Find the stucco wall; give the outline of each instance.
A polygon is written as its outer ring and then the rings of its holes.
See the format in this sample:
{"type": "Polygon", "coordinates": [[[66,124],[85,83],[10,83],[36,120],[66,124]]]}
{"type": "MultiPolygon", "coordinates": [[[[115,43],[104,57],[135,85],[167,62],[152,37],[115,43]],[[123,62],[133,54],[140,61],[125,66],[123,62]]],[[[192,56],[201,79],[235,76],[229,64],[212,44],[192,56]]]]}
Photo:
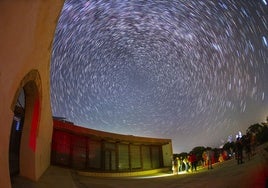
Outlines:
{"type": "Polygon", "coordinates": [[[172,147],[172,142],[169,142],[171,143],[162,146],[163,159],[164,167],[171,167],[172,165],[173,152],[172,147]]]}
{"type": "Polygon", "coordinates": [[[31,172],[28,176],[32,179],[37,180],[47,168],[50,162],[50,149],[52,130],[52,119],[50,103],[50,61],[51,51],[55,28],[57,24],[58,18],[64,2],[63,0],[31,0],[27,1],[15,0],[11,1],[7,0],[2,0],[0,3],[0,86],[0,98],[1,102],[0,111],[0,154],[0,177],[1,187],[11,188],[10,182],[8,158],[10,132],[13,114],[14,103],[19,93],[20,87],[23,87],[22,82],[23,78],[32,70],[37,70],[40,75],[41,82],[38,88],[40,91],[40,101],[41,109],[37,135],[36,150],[34,154],[34,160],[29,162],[28,167],[31,172]]]}

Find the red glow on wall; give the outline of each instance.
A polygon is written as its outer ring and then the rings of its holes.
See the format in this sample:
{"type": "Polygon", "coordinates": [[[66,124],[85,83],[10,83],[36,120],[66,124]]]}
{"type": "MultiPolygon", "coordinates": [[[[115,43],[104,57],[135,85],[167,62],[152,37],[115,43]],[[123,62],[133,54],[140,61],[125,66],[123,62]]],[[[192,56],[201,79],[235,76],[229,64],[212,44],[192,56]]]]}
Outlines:
{"type": "Polygon", "coordinates": [[[70,134],[63,132],[55,130],[53,133],[53,137],[52,148],[53,151],[57,151],[57,152],[70,155],[71,149],[70,151],[71,147],[71,134],[70,134]]]}
{"type": "Polygon", "coordinates": [[[37,131],[39,119],[40,109],[40,104],[39,97],[37,97],[34,104],[33,116],[32,117],[31,129],[30,133],[29,146],[32,150],[34,153],[36,150],[36,143],[37,131]]]}

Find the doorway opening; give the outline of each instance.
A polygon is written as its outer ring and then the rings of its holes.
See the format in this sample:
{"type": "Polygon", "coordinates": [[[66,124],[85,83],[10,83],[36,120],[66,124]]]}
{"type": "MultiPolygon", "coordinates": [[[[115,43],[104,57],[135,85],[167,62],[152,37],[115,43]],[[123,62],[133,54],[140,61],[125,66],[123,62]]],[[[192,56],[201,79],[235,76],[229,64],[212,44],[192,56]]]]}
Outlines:
{"type": "Polygon", "coordinates": [[[116,162],[116,158],[115,151],[111,150],[106,150],[105,153],[105,171],[115,171],[116,169],[116,165],[115,167],[116,162]]]}
{"type": "Polygon", "coordinates": [[[15,176],[19,175],[20,171],[20,150],[21,138],[23,127],[25,111],[25,98],[24,91],[22,88],[21,90],[15,106],[14,113],[13,122],[12,122],[10,139],[9,148],[9,164],[10,176],[11,178],[15,176]]]}
{"type": "Polygon", "coordinates": [[[40,103],[41,99],[41,81],[40,76],[37,70],[32,70],[27,74],[21,82],[13,99],[13,102],[11,107],[14,113],[13,119],[10,131],[9,150],[9,166],[10,176],[11,180],[18,176],[24,177],[32,180],[36,180],[36,149],[40,115],[41,111],[41,107],[40,103]]]}

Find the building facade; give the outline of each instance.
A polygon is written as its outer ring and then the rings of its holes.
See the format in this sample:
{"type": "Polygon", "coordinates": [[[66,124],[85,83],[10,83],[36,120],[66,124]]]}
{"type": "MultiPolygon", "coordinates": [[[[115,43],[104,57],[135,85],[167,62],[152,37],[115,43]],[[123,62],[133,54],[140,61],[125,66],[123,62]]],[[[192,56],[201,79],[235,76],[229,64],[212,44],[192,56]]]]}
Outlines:
{"type": "Polygon", "coordinates": [[[142,171],[167,167],[171,167],[172,145],[171,139],[165,139],[141,137],[111,133],[80,127],[75,125],[70,122],[54,119],[53,122],[54,124],[52,140],[51,160],[51,164],[64,166],[79,170],[107,172],[123,172],[142,171]]]}
{"type": "Polygon", "coordinates": [[[55,29],[65,0],[45,0],[24,1],[16,0],[12,1],[6,0],[1,0],[0,3],[0,63],[0,90],[1,96],[0,115],[0,177],[1,187],[8,188],[12,188],[11,179],[14,174],[36,181],[41,177],[50,164],[50,156],[53,122],[51,110],[50,93],[50,73],[51,51],[53,44],[55,29]],[[25,101],[23,122],[18,119],[16,112],[16,105],[21,92],[25,93],[25,101]],[[24,128],[16,130],[16,127],[24,128]]]}

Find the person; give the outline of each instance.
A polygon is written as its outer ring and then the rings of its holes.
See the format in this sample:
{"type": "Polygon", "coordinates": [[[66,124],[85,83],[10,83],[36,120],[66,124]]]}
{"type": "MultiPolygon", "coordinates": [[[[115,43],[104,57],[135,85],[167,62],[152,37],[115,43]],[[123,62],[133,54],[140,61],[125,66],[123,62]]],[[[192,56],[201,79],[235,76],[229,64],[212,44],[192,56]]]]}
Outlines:
{"type": "Polygon", "coordinates": [[[222,153],[220,153],[218,161],[220,162],[220,163],[224,161],[224,158],[222,153]]]}
{"type": "Polygon", "coordinates": [[[188,161],[187,157],[184,157],[183,162],[185,166],[185,171],[188,172],[188,161]]]}
{"type": "Polygon", "coordinates": [[[193,162],[193,167],[196,172],[197,170],[197,161],[198,163],[196,155],[194,153],[192,154],[193,162]]]}
{"type": "Polygon", "coordinates": [[[241,140],[242,139],[238,137],[235,144],[236,148],[236,153],[237,163],[238,165],[243,163],[243,145],[241,140]]]}
{"type": "Polygon", "coordinates": [[[196,172],[197,168],[197,159],[195,154],[194,153],[190,153],[189,157],[188,158],[189,163],[190,161],[191,167],[191,168],[192,173],[194,169],[196,172]]]}
{"type": "Polygon", "coordinates": [[[208,170],[211,169],[213,169],[212,165],[213,153],[213,152],[210,147],[209,149],[208,147],[206,155],[207,159],[207,162],[208,170]]]}
{"type": "Polygon", "coordinates": [[[187,156],[188,166],[189,164],[189,169],[192,169],[192,164],[191,153],[187,156]]]}
{"type": "Polygon", "coordinates": [[[250,145],[251,149],[251,156],[255,155],[256,153],[255,148],[256,150],[256,134],[255,133],[251,133],[250,138],[251,147],[250,145]]]}
{"type": "Polygon", "coordinates": [[[173,168],[172,166],[173,174],[177,174],[178,172],[178,162],[177,158],[173,158],[175,159],[172,161],[173,168]]]}
{"type": "Polygon", "coordinates": [[[183,159],[184,158],[180,157],[179,162],[179,172],[182,172],[183,170],[183,159]]]}
{"type": "Polygon", "coordinates": [[[202,156],[202,167],[208,166],[207,165],[207,151],[205,151],[207,150],[203,151],[202,156]]]}
{"type": "Polygon", "coordinates": [[[176,174],[178,174],[178,171],[179,159],[177,156],[174,161],[174,169],[173,173],[176,174]]]}
{"type": "Polygon", "coordinates": [[[247,133],[246,138],[245,136],[245,141],[244,141],[246,152],[248,159],[249,161],[251,157],[251,148],[250,137],[250,133],[247,133]]]}
{"type": "Polygon", "coordinates": [[[172,159],[172,171],[174,175],[175,173],[175,161],[176,160],[172,159]]]}

